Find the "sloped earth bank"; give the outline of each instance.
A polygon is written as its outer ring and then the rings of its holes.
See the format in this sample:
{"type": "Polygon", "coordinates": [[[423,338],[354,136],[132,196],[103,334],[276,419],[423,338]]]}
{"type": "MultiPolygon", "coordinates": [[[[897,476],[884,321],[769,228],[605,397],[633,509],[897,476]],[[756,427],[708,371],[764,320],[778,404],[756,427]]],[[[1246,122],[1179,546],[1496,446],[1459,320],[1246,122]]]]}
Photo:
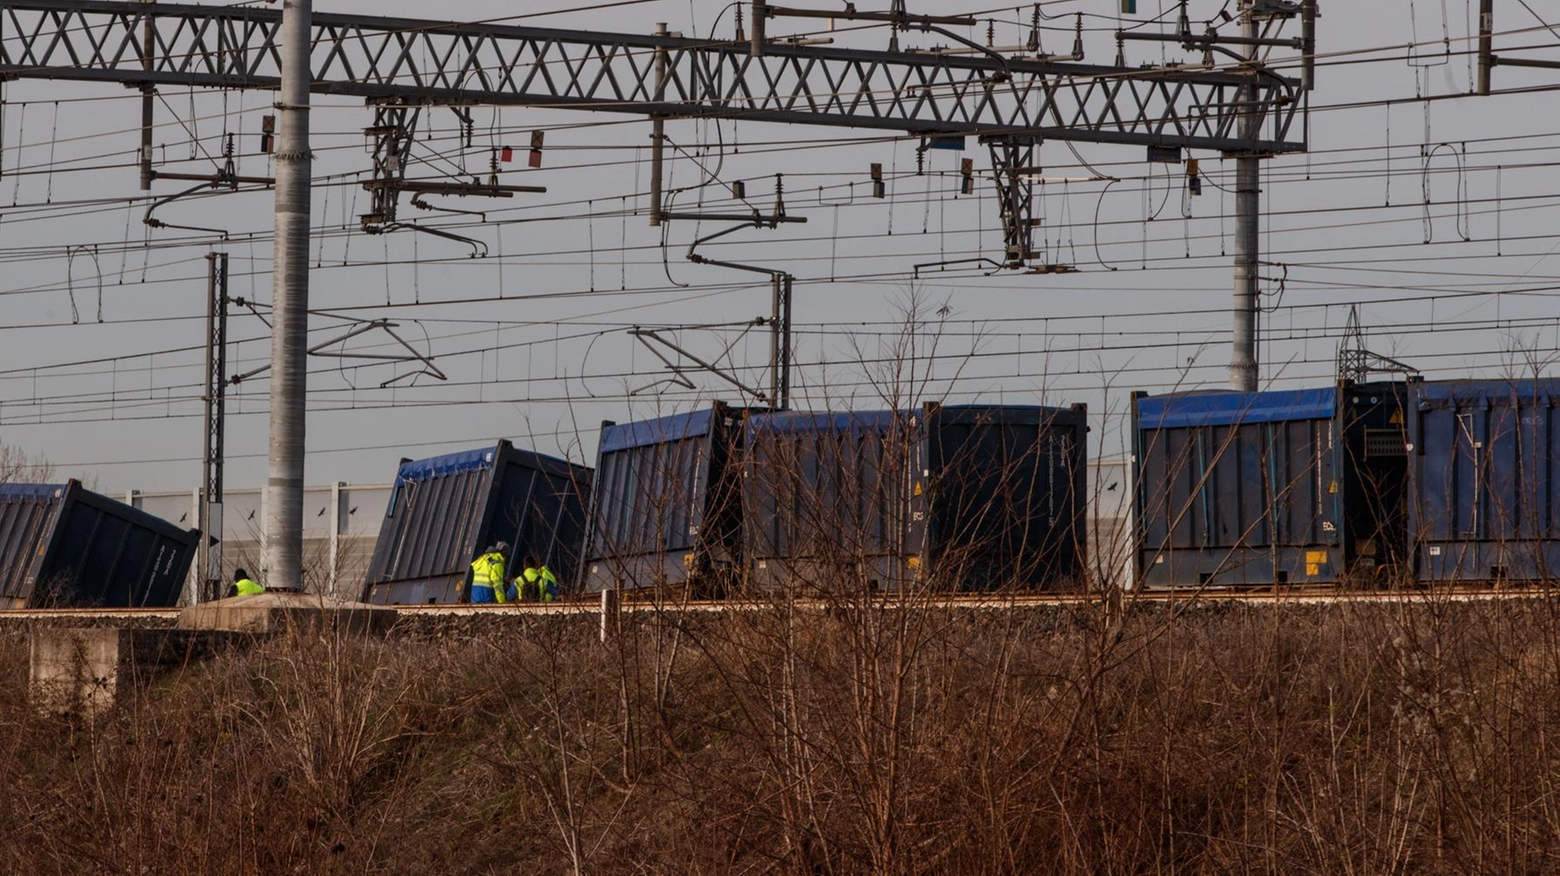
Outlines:
{"type": "Polygon", "coordinates": [[[34,714],[26,705],[26,633],[12,624],[0,632],[0,871],[57,873],[526,872],[792,873],[1279,872],[1551,872],[1560,867],[1560,604],[1539,599],[1460,604],[1427,599],[1404,605],[1146,607],[1112,627],[1092,608],[967,611],[862,608],[627,616],[621,640],[603,647],[593,617],[516,617],[410,621],[390,639],[274,638],[153,680],[96,723],[34,714]]]}

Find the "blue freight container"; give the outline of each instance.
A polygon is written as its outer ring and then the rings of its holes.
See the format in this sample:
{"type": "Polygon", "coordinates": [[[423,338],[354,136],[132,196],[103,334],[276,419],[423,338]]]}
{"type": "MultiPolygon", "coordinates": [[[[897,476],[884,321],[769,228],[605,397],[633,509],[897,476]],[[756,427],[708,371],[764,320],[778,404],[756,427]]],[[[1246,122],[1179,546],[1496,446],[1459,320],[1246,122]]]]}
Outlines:
{"type": "Polygon", "coordinates": [[[1248,393],[1221,391],[1135,397],[1133,405],[1138,527],[1138,578],[1147,587],[1247,586],[1356,581],[1385,582],[1405,570],[1403,512],[1406,470],[1403,384],[1386,382],[1248,393]]]}
{"type": "Polygon", "coordinates": [[[173,607],[179,603],[188,570],[200,541],[199,531],[184,529],[113,499],[85,489],[75,479],[61,485],[0,484],[0,608],[55,607],[173,607]]]}
{"type": "Polygon", "coordinates": [[[1522,380],[1459,380],[1416,383],[1410,389],[1410,430],[1412,471],[1408,521],[1418,576],[1423,582],[1551,581],[1560,570],[1560,426],[1555,408],[1560,402],[1560,379],[1522,380]]]}
{"type": "Polygon", "coordinates": [[[565,585],[577,574],[591,475],[590,468],[512,446],[506,439],[496,445],[419,460],[401,461],[366,578],[363,601],[378,604],[445,604],[469,601],[469,591],[465,586],[472,560],[488,546],[501,540],[511,545],[506,561],[513,578],[528,553],[547,565],[565,585]]]}
{"type": "Polygon", "coordinates": [[[738,570],[741,558],[739,504],[734,462],[741,440],[741,411],[718,402],[709,407],[648,420],[619,424],[603,422],[586,551],[584,588],[591,591],[684,585],[711,596],[726,591],[738,570]]]}
{"type": "Polygon", "coordinates": [[[761,589],[793,588],[824,592],[923,586],[951,589],[1031,589],[1077,581],[1083,572],[1087,413],[1085,407],[991,406],[944,406],[932,403],[918,411],[796,412],[751,415],[747,423],[743,473],[744,553],[753,587],[761,589]]]}

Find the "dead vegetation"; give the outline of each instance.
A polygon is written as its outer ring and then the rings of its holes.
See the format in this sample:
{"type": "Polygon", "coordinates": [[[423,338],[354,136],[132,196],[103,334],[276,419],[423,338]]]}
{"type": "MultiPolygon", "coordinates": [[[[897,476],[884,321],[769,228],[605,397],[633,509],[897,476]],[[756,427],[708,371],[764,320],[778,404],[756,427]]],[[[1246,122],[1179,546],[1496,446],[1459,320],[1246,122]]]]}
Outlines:
{"type": "Polygon", "coordinates": [[[156,679],[96,724],[34,715],[25,705],[25,639],[8,631],[0,646],[0,809],[9,815],[0,844],[0,868],[8,872],[507,872],[809,872],[1541,872],[1555,869],[1560,820],[1560,618],[1548,600],[1263,608],[1210,606],[1176,616],[1146,603],[1122,625],[1105,626],[1094,608],[951,612],[926,606],[887,608],[864,596],[820,612],[777,602],[762,611],[634,616],[619,642],[604,647],[582,619],[514,617],[408,631],[387,640],[279,639],[156,679]]]}

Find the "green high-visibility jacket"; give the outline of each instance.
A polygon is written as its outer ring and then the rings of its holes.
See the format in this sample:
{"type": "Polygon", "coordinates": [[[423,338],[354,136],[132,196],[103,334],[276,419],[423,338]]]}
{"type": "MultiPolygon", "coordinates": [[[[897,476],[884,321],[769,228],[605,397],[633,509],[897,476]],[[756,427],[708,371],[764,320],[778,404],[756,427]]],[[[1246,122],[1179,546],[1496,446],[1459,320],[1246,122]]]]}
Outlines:
{"type": "Polygon", "coordinates": [[[483,555],[472,563],[472,575],[473,587],[489,587],[494,589],[496,602],[505,603],[505,563],[502,553],[492,552],[483,555]]]}
{"type": "Polygon", "coordinates": [[[238,580],[235,584],[237,596],[256,595],[264,592],[264,587],[251,579],[247,578],[243,578],[238,580]]]}
{"type": "Polygon", "coordinates": [[[522,571],[523,581],[519,587],[521,601],[527,600],[527,589],[535,592],[538,601],[547,602],[553,601],[558,588],[556,577],[544,564],[540,569],[534,568],[527,568],[522,571]]]}

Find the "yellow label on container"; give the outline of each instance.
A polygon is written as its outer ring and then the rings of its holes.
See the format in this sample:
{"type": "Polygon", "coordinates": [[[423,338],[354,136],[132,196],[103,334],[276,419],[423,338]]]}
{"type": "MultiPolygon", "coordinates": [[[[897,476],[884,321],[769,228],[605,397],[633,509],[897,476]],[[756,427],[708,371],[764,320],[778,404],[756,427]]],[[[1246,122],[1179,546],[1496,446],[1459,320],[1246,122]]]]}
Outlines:
{"type": "Polygon", "coordinates": [[[1389,425],[1404,425],[1404,416],[1402,410],[1400,409],[1394,411],[1389,418],[1389,425]]]}
{"type": "Polygon", "coordinates": [[[1329,562],[1329,556],[1327,551],[1321,550],[1311,550],[1305,552],[1305,572],[1308,577],[1313,577],[1318,576],[1321,572],[1321,567],[1325,565],[1329,562]]]}

